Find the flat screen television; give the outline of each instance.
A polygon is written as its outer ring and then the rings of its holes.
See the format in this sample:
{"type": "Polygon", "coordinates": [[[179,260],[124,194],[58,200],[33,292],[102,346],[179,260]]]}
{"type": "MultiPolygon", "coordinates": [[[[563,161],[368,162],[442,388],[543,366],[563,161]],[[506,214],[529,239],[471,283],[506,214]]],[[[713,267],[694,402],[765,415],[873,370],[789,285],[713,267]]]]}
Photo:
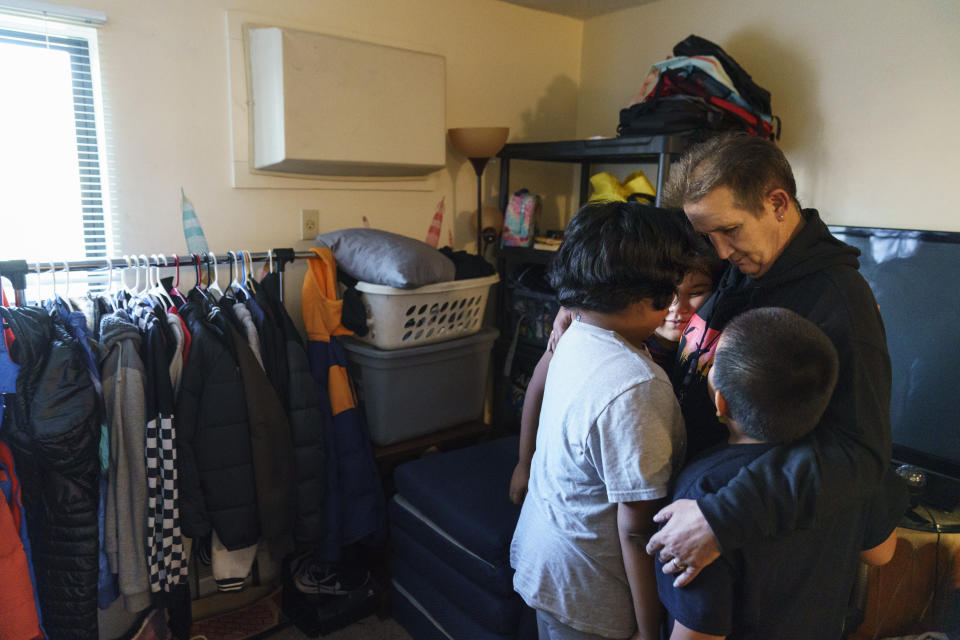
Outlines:
{"type": "Polygon", "coordinates": [[[831,232],[840,240],[861,250],[860,271],[873,290],[884,322],[892,367],[891,418],[894,462],[919,466],[927,475],[927,501],[940,508],[951,509],[960,501],[960,286],[960,233],[900,229],[830,226],[831,232]]]}

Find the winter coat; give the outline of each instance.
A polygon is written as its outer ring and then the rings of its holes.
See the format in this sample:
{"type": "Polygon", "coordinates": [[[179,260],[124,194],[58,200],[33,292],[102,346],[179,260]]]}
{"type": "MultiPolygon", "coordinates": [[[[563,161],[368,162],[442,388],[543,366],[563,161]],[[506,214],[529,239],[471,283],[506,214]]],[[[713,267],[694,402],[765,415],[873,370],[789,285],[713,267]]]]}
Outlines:
{"type": "Polygon", "coordinates": [[[275,353],[279,342],[283,360],[280,372],[270,379],[278,391],[288,417],[292,440],[296,489],[294,538],[297,547],[305,550],[318,548],[326,532],[324,510],[325,476],[324,418],[321,410],[322,404],[318,384],[312,373],[301,337],[280,299],[280,280],[278,274],[272,273],[265,276],[257,289],[256,297],[266,315],[263,328],[258,328],[261,336],[272,336],[266,341],[262,341],[264,361],[269,377],[271,361],[276,361],[275,353]]]}
{"type": "Polygon", "coordinates": [[[32,570],[28,532],[22,507],[21,490],[15,471],[11,450],[0,441],[0,574],[4,580],[0,595],[0,640],[27,640],[42,637],[39,616],[39,607],[34,586],[35,580],[32,570]]]}
{"type": "Polygon", "coordinates": [[[12,449],[23,489],[23,503],[33,550],[33,560],[44,627],[51,638],[97,638],[98,523],[97,516],[98,496],[100,419],[97,396],[79,346],[61,324],[41,309],[30,307],[0,308],[0,312],[16,336],[9,356],[20,365],[15,401],[7,407],[4,419],[3,437],[12,449]]]}
{"type": "Polygon", "coordinates": [[[890,407],[891,370],[883,324],[872,291],[857,269],[859,251],[833,238],[815,210],[804,210],[805,223],[766,274],[754,279],[729,266],[718,288],[690,320],[679,348],[678,393],[689,433],[688,447],[726,432],[718,423],[705,384],[719,336],[727,322],[741,312],[760,307],[782,307],[792,310],[821,328],[839,352],[839,373],[836,388],[817,429],[795,443],[776,447],[750,464],[724,488],[697,501],[724,551],[737,548],[753,537],[770,536],[806,526],[871,492],[888,468],[891,454],[890,407]]]}
{"type": "MultiPolygon", "coordinates": [[[[295,495],[292,444],[290,430],[283,408],[256,355],[251,348],[248,341],[235,330],[231,329],[236,355],[242,378],[249,420],[258,508],[263,538],[270,543],[271,550],[284,548],[283,539],[289,537],[292,530],[295,510],[295,495]]],[[[243,310],[242,303],[236,307],[243,310]]],[[[254,340],[257,332],[253,328],[254,340]]]]}
{"type": "MultiPolygon", "coordinates": [[[[290,318],[280,300],[278,274],[267,274],[256,288],[253,300],[246,303],[256,327],[261,347],[261,355],[265,371],[285,407],[289,410],[288,401],[290,397],[290,364],[287,358],[288,338],[285,331],[285,320],[290,318]]],[[[302,352],[303,346],[299,333],[293,330],[302,352]]]]}
{"type": "Polygon", "coordinates": [[[186,583],[187,569],[180,526],[179,485],[176,469],[176,430],[173,420],[174,394],[170,376],[170,359],[175,350],[175,338],[161,306],[146,298],[135,298],[127,303],[125,307],[142,336],[141,353],[146,373],[145,396],[145,452],[147,476],[147,559],[151,591],[168,593],[177,586],[186,583]]]}
{"type": "Polygon", "coordinates": [[[215,529],[227,549],[234,550],[256,544],[261,536],[248,411],[244,398],[245,391],[229,322],[195,290],[180,311],[192,336],[190,355],[184,367],[176,412],[178,462],[180,471],[180,508],[183,533],[192,538],[208,536],[215,529]]]}
{"type": "Polygon", "coordinates": [[[111,570],[118,575],[119,586],[126,610],[134,612],[144,610],[150,603],[150,587],[147,562],[147,497],[145,451],[145,371],[140,355],[141,335],[126,312],[121,310],[101,318],[101,361],[102,384],[110,444],[105,536],[104,545],[111,570]]]}
{"type": "Polygon", "coordinates": [[[307,349],[312,372],[320,390],[324,421],[324,433],[326,453],[326,533],[317,557],[324,561],[337,561],[344,546],[380,533],[385,525],[385,504],[368,430],[363,415],[356,406],[356,400],[346,369],[345,349],[334,337],[351,333],[341,325],[342,301],[336,300],[336,265],[331,250],[323,248],[312,250],[318,257],[308,259],[308,269],[303,285],[302,308],[308,339],[307,349]]]}
{"type": "MultiPolygon", "coordinates": [[[[104,545],[107,492],[108,480],[107,476],[109,443],[109,436],[105,423],[101,423],[99,445],[100,463],[98,518],[99,536],[98,575],[98,604],[100,609],[107,609],[120,594],[116,576],[110,569],[104,545]]],[[[82,355],[98,397],[99,413],[103,418],[104,413],[102,398],[101,375],[94,352],[91,332],[87,324],[87,317],[81,311],[71,311],[63,299],[57,298],[56,307],[67,330],[80,346],[82,355]]]]}

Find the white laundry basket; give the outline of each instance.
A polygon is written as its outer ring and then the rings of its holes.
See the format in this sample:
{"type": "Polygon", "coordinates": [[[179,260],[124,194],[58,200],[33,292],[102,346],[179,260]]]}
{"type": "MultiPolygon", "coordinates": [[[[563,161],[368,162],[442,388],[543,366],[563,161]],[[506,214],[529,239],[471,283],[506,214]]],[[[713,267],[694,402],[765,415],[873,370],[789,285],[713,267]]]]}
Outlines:
{"type": "Polygon", "coordinates": [[[402,289],[362,282],[357,283],[356,288],[361,294],[367,314],[368,334],[360,339],[381,349],[389,350],[423,345],[471,335],[480,330],[491,285],[499,281],[498,275],[432,284],[412,289],[402,289]]]}

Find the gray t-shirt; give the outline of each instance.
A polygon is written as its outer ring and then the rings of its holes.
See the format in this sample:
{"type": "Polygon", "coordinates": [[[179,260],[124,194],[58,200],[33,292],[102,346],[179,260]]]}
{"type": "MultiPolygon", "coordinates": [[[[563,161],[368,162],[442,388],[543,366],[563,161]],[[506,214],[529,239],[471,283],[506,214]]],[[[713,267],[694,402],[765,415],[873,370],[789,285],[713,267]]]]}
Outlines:
{"type": "Polygon", "coordinates": [[[665,498],[673,472],[682,459],[685,442],[683,421],[670,383],[662,369],[653,362],[645,347],[635,348],[617,334],[576,320],[560,341],[549,367],[527,494],[511,546],[511,564],[515,570],[514,588],[531,607],[549,612],[563,623],[582,631],[609,637],[630,637],[635,627],[635,616],[623,562],[617,526],[617,503],[665,498]]]}

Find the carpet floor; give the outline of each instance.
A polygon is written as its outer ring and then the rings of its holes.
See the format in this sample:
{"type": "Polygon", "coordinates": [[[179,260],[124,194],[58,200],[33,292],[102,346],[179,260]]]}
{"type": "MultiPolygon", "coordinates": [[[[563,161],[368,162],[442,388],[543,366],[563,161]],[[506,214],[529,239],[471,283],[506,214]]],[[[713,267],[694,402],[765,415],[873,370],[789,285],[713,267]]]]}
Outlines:
{"type": "MultiPolygon", "coordinates": [[[[320,637],[324,640],[412,640],[411,636],[392,618],[380,619],[375,614],[334,632],[320,637]]],[[[292,626],[273,635],[269,636],[269,640],[303,640],[310,638],[292,626]]]]}

